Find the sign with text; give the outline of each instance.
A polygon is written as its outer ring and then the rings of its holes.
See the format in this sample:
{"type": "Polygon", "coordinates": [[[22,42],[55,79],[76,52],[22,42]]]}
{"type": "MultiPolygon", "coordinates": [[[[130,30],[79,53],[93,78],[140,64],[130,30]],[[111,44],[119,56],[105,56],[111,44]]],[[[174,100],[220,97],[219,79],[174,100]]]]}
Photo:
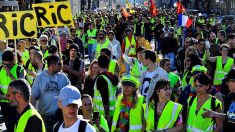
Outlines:
{"type": "Polygon", "coordinates": [[[28,38],[37,37],[37,31],[36,27],[37,19],[35,14],[34,11],[17,11],[15,12],[0,12],[0,39],[11,39],[28,38]]]}
{"type": "Polygon", "coordinates": [[[68,2],[53,2],[47,3],[33,4],[33,8],[37,17],[38,25],[38,27],[43,27],[56,26],[73,25],[73,19],[71,10],[70,5],[71,4],[67,1],[68,2]]]}

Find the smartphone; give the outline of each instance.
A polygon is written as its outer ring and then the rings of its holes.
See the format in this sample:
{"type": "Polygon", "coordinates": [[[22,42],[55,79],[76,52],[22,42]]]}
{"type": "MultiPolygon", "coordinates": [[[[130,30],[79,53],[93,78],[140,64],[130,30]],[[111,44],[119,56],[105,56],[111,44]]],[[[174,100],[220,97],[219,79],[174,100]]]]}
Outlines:
{"type": "Polygon", "coordinates": [[[99,112],[93,112],[93,119],[95,120],[99,118],[99,112]]]}

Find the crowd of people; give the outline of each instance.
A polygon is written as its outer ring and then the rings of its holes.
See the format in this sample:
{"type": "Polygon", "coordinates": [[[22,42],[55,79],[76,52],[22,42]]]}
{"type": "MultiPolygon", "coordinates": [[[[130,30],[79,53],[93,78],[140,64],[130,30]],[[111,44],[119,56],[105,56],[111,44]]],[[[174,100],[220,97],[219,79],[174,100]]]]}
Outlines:
{"type": "Polygon", "coordinates": [[[131,131],[136,132],[145,131],[168,132],[179,132],[183,131],[194,132],[227,132],[235,129],[235,103],[235,71],[234,66],[235,50],[235,32],[234,23],[229,21],[218,22],[214,14],[206,16],[190,14],[195,22],[188,29],[178,24],[179,19],[175,10],[159,10],[156,16],[152,18],[148,9],[140,8],[126,10],[131,14],[127,16],[120,11],[101,10],[74,15],[74,27],[64,25],[56,29],[52,27],[39,29],[38,38],[22,39],[18,40],[16,46],[12,45],[10,40],[0,40],[0,105],[7,131],[42,132],[70,132],[81,131],[122,132],[131,131]],[[89,65],[84,61],[88,55],[89,65]],[[149,46],[151,41],[154,46],[149,46]]]}

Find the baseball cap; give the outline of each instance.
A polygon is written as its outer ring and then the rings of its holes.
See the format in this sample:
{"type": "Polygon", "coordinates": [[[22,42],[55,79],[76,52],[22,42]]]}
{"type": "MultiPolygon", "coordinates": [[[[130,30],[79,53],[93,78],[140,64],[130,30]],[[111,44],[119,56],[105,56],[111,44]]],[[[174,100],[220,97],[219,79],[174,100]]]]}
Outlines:
{"type": "Polygon", "coordinates": [[[121,81],[122,85],[126,85],[133,86],[138,88],[139,86],[139,80],[133,76],[131,75],[127,75],[123,77],[122,78],[122,83],[121,81]]]}
{"type": "Polygon", "coordinates": [[[82,105],[81,99],[81,95],[79,90],[74,86],[70,85],[69,85],[65,86],[65,87],[61,89],[59,96],[59,101],[63,102],[62,103],[63,108],[64,107],[70,104],[76,104],[80,106],[82,105]]]}

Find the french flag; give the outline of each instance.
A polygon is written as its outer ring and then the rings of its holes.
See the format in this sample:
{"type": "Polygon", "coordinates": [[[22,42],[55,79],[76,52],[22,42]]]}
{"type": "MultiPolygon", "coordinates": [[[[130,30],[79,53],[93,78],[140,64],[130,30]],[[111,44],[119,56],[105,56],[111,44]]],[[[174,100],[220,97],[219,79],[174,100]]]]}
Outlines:
{"type": "Polygon", "coordinates": [[[193,24],[193,20],[188,17],[188,16],[181,14],[179,14],[179,25],[182,26],[186,26],[184,27],[188,28],[193,24]]]}

